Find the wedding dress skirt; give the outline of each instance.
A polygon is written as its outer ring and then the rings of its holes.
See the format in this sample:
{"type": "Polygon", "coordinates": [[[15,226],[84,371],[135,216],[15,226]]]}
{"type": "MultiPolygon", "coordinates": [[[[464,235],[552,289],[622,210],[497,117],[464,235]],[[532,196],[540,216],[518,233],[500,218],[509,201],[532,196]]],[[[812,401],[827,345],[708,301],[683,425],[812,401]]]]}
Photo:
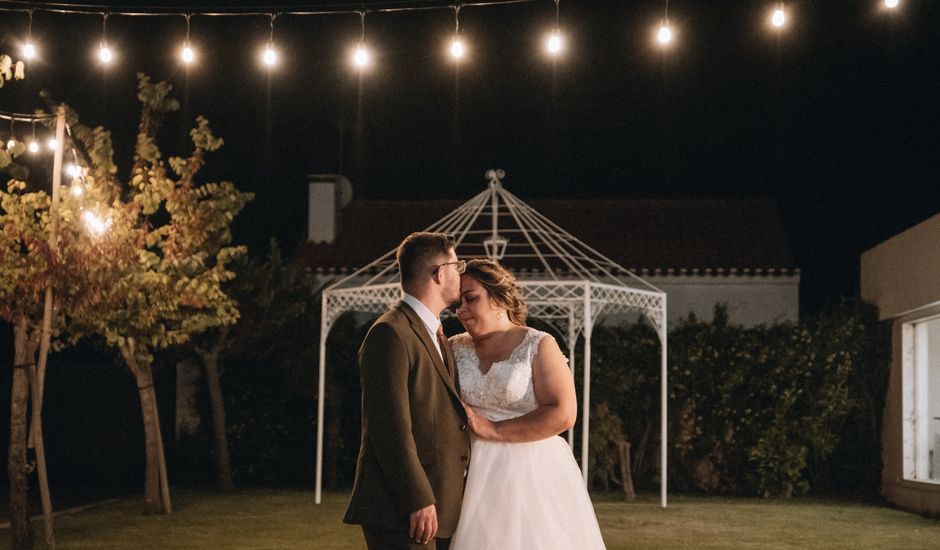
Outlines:
{"type": "MultiPolygon", "coordinates": [[[[593,507],[571,449],[563,438],[555,436],[540,441],[520,443],[495,442],[472,437],[470,463],[458,527],[452,540],[451,550],[592,550],[605,548],[593,507]]],[[[487,374],[480,373],[478,361],[468,335],[459,335],[452,340],[460,375],[462,396],[478,413],[496,421],[519,416],[536,408],[531,381],[531,360],[544,333],[529,328],[528,335],[507,361],[495,363],[487,374]]]]}

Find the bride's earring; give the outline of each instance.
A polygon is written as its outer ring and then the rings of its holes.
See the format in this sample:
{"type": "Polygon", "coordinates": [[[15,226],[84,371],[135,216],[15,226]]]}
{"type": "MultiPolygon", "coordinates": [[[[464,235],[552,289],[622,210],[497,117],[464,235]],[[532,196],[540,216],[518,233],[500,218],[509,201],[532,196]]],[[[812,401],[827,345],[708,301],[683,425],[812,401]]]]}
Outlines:
{"type": "Polygon", "coordinates": [[[500,311],[498,311],[496,315],[496,319],[497,321],[501,321],[503,317],[503,313],[501,309],[500,311]]]}

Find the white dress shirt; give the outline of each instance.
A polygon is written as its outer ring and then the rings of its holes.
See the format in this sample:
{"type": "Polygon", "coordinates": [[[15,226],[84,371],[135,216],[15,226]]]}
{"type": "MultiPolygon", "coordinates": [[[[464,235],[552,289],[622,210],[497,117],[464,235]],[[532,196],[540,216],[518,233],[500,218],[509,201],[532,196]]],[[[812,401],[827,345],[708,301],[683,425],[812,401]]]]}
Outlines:
{"type": "Polygon", "coordinates": [[[437,337],[438,328],[441,324],[439,318],[434,315],[421,301],[407,293],[403,291],[401,299],[415,311],[424,323],[434,345],[441,357],[442,361],[444,360],[443,354],[437,337]]]}

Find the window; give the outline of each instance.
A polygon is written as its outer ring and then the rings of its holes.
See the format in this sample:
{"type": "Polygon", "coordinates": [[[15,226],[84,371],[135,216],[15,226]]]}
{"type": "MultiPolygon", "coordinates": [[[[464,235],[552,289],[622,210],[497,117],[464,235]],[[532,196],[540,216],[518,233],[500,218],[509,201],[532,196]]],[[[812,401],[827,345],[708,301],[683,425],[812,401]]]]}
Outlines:
{"type": "Polygon", "coordinates": [[[903,329],[903,403],[904,475],[905,479],[927,482],[940,483],[940,316],[904,324],[903,329]]]}

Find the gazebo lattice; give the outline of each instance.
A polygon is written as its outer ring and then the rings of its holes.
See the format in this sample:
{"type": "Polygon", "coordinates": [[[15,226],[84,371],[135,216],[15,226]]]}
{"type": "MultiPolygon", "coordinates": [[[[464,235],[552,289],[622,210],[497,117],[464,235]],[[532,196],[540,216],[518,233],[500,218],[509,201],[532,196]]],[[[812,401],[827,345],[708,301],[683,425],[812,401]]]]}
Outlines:
{"type": "MultiPolygon", "coordinates": [[[[603,317],[625,314],[643,315],[657,332],[661,345],[661,506],[666,507],[667,449],[666,442],[667,366],[666,294],[576,238],[513,195],[502,186],[503,170],[489,170],[486,174],[489,183],[486,189],[425,230],[455,234],[459,258],[487,257],[496,260],[514,272],[527,304],[530,317],[540,319],[553,327],[567,349],[572,373],[575,377],[575,348],[578,338],[583,336],[581,463],[582,475],[587,483],[590,397],[591,338],[594,325],[603,317]]],[[[393,250],[334,283],[323,291],[320,339],[317,430],[316,503],[321,501],[322,477],[323,428],[327,336],[336,321],[343,313],[352,311],[379,315],[401,299],[400,276],[393,250]]],[[[571,429],[568,433],[569,445],[575,446],[571,429]]]]}

